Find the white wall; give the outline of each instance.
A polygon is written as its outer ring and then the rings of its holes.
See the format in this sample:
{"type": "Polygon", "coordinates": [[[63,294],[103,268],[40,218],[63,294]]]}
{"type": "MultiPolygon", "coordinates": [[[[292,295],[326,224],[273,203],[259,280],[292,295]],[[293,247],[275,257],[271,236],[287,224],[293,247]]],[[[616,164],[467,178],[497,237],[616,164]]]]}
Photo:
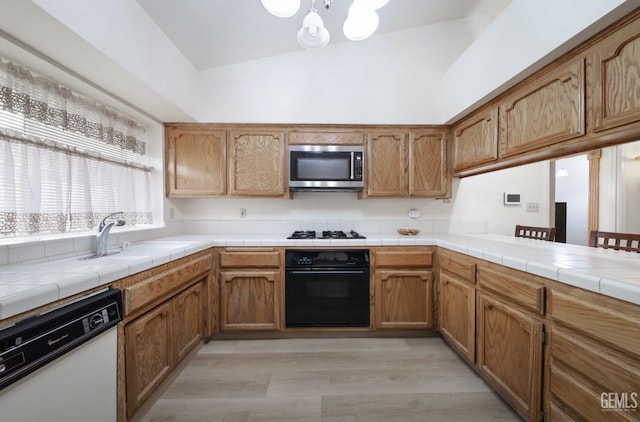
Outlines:
{"type": "Polygon", "coordinates": [[[542,162],[462,179],[454,179],[454,196],[448,203],[432,199],[374,199],[358,200],[355,193],[328,193],[307,192],[295,193],[292,200],[247,198],[167,199],[167,206],[173,209],[174,220],[203,223],[197,226],[203,230],[232,232],[241,231],[285,232],[296,229],[356,229],[364,232],[389,231],[409,225],[429,233],[456,232],[494,233],[512,235],[516,224],[540,226],[548,225],[549,162],[542,162]],[[505,191],[522,193],[523,204],[519,206],[504,206],[503,195],[505,191]],[[526,213],[524,202],[540,202],[540,213],[526,213]],[[418,209],[422,215],[418,221],[408,221],[407,211],[412,208],[418,209]],[[247,219],[240,219],[240,208],[247,208],[247,219]]]}
{"type": "Polygon", "coordinates": [[[566,243],[586,246],[588,243],[587,235],[588,230],[589,188],[589,164],[586,154],[555,161],[556,170],[563,168],[567,171],[568,175],[563,177],[555,176],[555,202],[567,202],[566,243]]]}
{"type": "MultiPolygon", "coordinates": [[[[143,11],[137,2],[125,0],[94,0],[87,2],[40,0],[2,0],[0,16],[0,29],[78,74],[93,82],[97,86],[119,97],[161,121],[190,121],[197,106],[197,72],[143,11]]],[[[21,54],[11,51],[10,59],[22,61],[21,54]]]]}
{"type": "Polygon", "coordinates": [[[621,220],[621,224],[618,230],[627,233],[640,233],[640,142],[635,142],[618,146],[621,150],[621,175],[620,194],[622,203],[621,206],[622,211],[621,220]]]}
{"type": "Polygon", "coordinates": [[[628,233],[640,233],[640,215],[638,211],[640,207],[640,159],[635,159],[640,156],[640,141],[625,144],[602,149],[602,157],[600,163],[600,175],[599,230],[628,233]]]}
{"type": "Polygon", "coordinates": [[[487,233],[514,235],[515,225],[549,226],[549,162],[545,161],[461,179],[453,204],[452,219],[482,219],[487,221],[487,233]],[[521,205],[504,205],[503,196],[504,192],[521,193],[521,205]],[[539,212],[526,212],[526,206],[528,202],[539,202],[539,212]]]}
{"type": "Polygon", "coordinates": [[[319,50],[308,50],[202,71],[201,75],[202,103],[197,116],[197,121],[208,122],[403,124],[436,124],[441,122],[442,75],[452,62],[463,52],[476,36],[479,27],[485,28],[490,22],[490,16],[482,16],[374,36],[362,42],[338,43],[319,50]]]}
{"type": "Polygon", "coordinates": [[[550,61],[631,10],[640,5],[639,1],[609,0],[513,0],[495,20],[453,64],[444,75],[443,90],[447,94],[443,96],[442,121],[449,121],[496,92],[500,92],[513,85],[512,79],[522,79],[544,64],[550,61]],[[598,25],[592,24],[600,19],[598,25]]]}
{"type": "MultiPolygon", "coordinates": [[[[480,29],[489,26],[491,17],[477,17],[375,36],[365,42],[333,45],[319,51],[304,51],[196,73],[182,56],[142,11],[134,0],[97,0],[89,2],[42,0],[4,0],[0,26],[77,72],[163,120],[191,120],[215,122],[432,124],[444,122],[504,83],[577,31],[621,4],[628,6],[640,4],[640,0],[587,0],[539,1],[515,0],[472,45],[480,29]],[[534,47],[543,40],[543,47],[534,47]]],[[[237,219],[241,204],[248,208],[249,220],[262,218],[286,221],[311,215],[324,221],[335,218],[350,218],[354,220],[403,219],[408,208],[417,207],[422,211],[423,221],[452,221],[448,228],[481,227],[489,233],[512,234],[515,224],[548,225],[548,162],[457,180],[453,200],[447,204],[433,200],[357,200],[353,194],[310,194],[290,200],[250,199],[164,200],[173,211],[176,220],[198,220],[237,219]],[[506,191],[520,191],[524,202],[540,202],[540,213],[526,213],[523,207],[504,207],[501,194],[506,191]]],[[[450,223],[432,223],[431,229],[440,228],[450,223]]]]}

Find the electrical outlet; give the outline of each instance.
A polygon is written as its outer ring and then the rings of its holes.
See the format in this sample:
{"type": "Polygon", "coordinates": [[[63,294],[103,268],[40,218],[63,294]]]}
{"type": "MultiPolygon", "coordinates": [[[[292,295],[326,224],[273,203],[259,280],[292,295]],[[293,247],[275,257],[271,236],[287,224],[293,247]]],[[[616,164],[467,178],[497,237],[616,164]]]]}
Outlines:
{"type": "Polygon", "coordinates": [[[539,203],[535,202],[529,202],[531,203],[526,203],[526,212],[539,212],[539,203]]]}
{"type": "Polygon", "coordinates": [[[247,212],[246,208],[241,208],[240,211],[240,218],[246,218],[247,216],[247,212]]]}

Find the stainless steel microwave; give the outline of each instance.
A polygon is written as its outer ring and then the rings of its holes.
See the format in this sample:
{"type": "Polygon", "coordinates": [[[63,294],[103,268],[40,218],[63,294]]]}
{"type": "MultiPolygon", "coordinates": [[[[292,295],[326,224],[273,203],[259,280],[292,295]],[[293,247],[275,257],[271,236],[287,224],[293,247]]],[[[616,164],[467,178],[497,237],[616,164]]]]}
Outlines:
{"type": "Polygon", "coordinates": [[[312,145],[291,145],[289,149],[289,186],[290,190],[325,191],[361,191],[364,185],[364,146],[312,145]]]}

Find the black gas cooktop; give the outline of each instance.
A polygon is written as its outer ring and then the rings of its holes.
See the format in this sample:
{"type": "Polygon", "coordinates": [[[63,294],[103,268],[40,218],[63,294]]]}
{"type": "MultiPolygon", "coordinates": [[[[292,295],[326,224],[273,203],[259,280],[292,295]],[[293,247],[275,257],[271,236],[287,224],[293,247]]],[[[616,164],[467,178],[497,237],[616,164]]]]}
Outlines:
{"type": "Polygon", "coordinates": [[[323,231],[319,232],[313,231],[295,231],[286,239],[366,239],[366,237],[361,235],[357,232],[351,229],[348,233],[341,231],[323,231]]]}

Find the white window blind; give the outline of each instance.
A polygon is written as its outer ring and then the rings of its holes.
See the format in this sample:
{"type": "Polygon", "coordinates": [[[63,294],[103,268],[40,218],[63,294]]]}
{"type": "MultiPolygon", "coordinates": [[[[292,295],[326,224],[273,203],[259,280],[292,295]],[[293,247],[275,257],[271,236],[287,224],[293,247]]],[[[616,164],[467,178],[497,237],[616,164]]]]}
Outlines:
{"type": "Polygon", "coordinates": [[[150,192],[150,168],[143,165],[143,156],[146,151],[143,127],[131,119],[73,92],[68,88],[18,65],[0,59],[0,236],[20,236],[69,232],[93,229],[104,216],[122,210],[128,225],[152,224],[150,192]]]}

